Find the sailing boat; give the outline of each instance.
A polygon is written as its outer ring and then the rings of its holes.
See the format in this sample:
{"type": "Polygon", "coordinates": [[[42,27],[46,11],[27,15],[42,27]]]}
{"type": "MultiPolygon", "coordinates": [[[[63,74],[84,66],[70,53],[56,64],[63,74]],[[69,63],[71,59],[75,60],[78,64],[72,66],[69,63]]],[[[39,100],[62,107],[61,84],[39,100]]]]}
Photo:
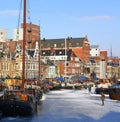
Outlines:
{"type": "Polygon", "coordinates": [[[22,60],[22,85],[21,89],[14,90],[14,89],[10,90],[6,90],[5,89],[4,94],[3,96],[1,101],[0,99],[0,114],[3,116],[26,116],[33,115],[36,111],[37,113],[37,101],[35,91],[33,91],[30,93],[26,92],[25,87],[25,53],[26,37],[26,0],[24,0],[24,6],[23,27],[23,52],[22,57],[23,55],[22,60]]]}

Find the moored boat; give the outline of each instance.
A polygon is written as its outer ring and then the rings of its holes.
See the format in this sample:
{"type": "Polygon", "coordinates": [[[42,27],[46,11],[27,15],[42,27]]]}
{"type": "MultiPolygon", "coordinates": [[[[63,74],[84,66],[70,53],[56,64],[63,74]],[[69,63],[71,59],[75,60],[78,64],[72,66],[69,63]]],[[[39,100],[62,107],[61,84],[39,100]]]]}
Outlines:
{"type": "Polygon", "coordinates": [[[115,100],[119,100],[120,102],[120,88],[109,88],[109,98],[115,100]]]}
{"type": "Polygon", "coordinates": [[[108,89],[109,91],[109,98],[111,99],[120,101],[120,78],[114,78],[114,81],[112,86],[108,89]]]}
{"type": "Polygon", "coordinates": [[[33,115],[36,111],[37,113],[37,101],[35,100],[33,95],[26,93],[24,92],[26,91],[16,90],[5,90],[1,100],[0,103],[0,108],[2,116],[26,116],[33,115]]]}
{"type": "Polygon", "coordinates": [[[113,85],[113,86],[109,88],[109,95],[110,99],[117,100],[119,100],[120,102],[120,85],[119,81],[116,81],[115,85],[113,85]]]}
{"type": "MultiPolygon", "coordinates": [[[[22,54],[22,73],[20,81],[20,83],[17,87],[16,84],[15,79],[11,79],[11,85],[5,89],[4,88],[4,93],[1,95],[0,100],[0,115],[5,116],[26,116],[33,115],[36,111],[37,113],[37,107],[38,99],[38,95],[37,97],[35,90],[37,89],[31,89],[31,91],[30,93],[30,89],[26,89],[25,86],[26,79],[25,74],[28,72],[25,72],[26,66],[25,64],[27,63],[25,59],[26,57],[26,53],[25,49],[26,45],[26,0],[24,0],[24,6],[23,23],[23,33],[22,54]]],[[[39,75],[38,77],[38,81],[40,79],[39,75]]],[[[38,61],[39,63],[40,65],[40,61],[38,61]]],[[[17,82],[18,84],[18,80],[17,78],[17,82]]],[[[40,74],[39,72],[38,74],[40,74]]],[[[40,55],[39,56],[40,58],[40,55]]],[[[40,68],[39,69],[40,71],[40,68]]]]}

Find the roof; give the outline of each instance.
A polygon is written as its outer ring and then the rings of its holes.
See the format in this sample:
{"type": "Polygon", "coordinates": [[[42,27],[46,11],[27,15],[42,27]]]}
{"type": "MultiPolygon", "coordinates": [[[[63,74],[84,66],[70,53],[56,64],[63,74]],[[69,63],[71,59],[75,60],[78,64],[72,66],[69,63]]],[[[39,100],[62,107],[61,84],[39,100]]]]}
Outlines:
{"type": "Polygon", "coordinates": [[[91,45],[90,48],[99,48],[99,45],[91,45]]]}
{"type": "Polygon", "coordinates": [[[72,49],[76,56],[80,58],[82,58],[82,54],[83,54],[82,48],[76,48],[72,49]]]}
{"type": "MultiPolygon", "coordinates": [[[[56,56],[65,55],[65,50],[63,49],[64,50],[60,49],[62,50],[54,50],[53,54],[51,50],[42,50],[41,56],[42,55],[43,56],[56,56]]],[[[78,57],[76,55],[72,50],[73,49],[68,49],[70,50],[66,50],[67,58],[68,61],[70,61],[71,54],[73,54],[74,57],[78,57]]]]}
{"type": "MultiPolygon", "coordinates": [[[[54,44],[65,43],[65,38],[60,38],[62,39],[46,39],[40,40],[43,42],[47,44],[51,43],[54,44]]],[[[69,44],[71,42],[75,42],[75,43],[79,42],[80,45],[78,46],[82,47],[83,45],[83,43],[85,39],[85,37],[80,37],[82,38],[73,38],[69,39],[69,44]]],[[[66,37],[66,39],[67,39],[67,38],[66,37]]]]}

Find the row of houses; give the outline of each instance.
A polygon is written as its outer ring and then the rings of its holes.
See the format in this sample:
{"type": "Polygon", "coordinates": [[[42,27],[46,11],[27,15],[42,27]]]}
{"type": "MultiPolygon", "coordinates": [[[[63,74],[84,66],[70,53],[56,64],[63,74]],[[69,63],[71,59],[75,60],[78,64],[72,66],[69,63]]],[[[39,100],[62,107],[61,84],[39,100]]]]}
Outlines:
{"type": "MultiPolygon", "coordinates": [[[[54,39],[41,39],[40,36],[40,27],[31,23],[27,24],[26,33],[26,41],[27,39],[26,46],[26,78],[37,78],[38,76],[38,67],[39,69],[38,62],[38,55],[40,55],[40,75],[42,80],[47,79],[45,78],[50,79],[58,77],[71,78],[69,77],[80,75],[84,75],[88,77],[90,77],[93,72],[96,74],[96,77],[101,78],[105,78],[120,77],[120,58],[116,57],[108,57],[107,51],[105,50],[100,50],[99,46],[97,45],[91,45],[87,36],[83,37],[74,38],[70,37],[54,39]]],[[[23,25],[21,23],[21,28],[19,29],[15,29],[14,32],[14,39],[12,39],[8,40],[6,36],[5,37],[6,31],[2,29],[0,31],[0,73],[1,77],[16,77],[21,76],[22,68],[22,44],[23,40],[22,36],[21,36],[23,32],[22,29],[23,25]]]]}
{"type": "Polygon", "coordinates": [[[72,76],[84,74],[85,76],[90,77],[90,75],[94,72],[98,78],[110,78],[115,76],[118,77],[120,76],[120,59],[116,57],[108,57],[107,53],[108,52],[104,50],[100,50],[99,47],[94,45],[90,46],[89,40],[88,39],[86,35],[85,37],[79,38],[69,38],[71,37],[60,39],[45,39],[41,40],[41,51],[42,49],[41,59],[43,62],[47,61],[48,58],[50,60],[54,63],[52,64],[56,64],[58,71],[57,75],[64,77],[70,77],[72,76]]]}

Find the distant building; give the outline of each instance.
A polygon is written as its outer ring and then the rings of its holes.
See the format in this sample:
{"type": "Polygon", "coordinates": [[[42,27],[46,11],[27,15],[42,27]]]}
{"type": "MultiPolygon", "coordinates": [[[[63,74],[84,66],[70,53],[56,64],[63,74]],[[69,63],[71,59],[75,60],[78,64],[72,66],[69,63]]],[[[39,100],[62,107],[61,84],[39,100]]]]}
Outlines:
{"type": "MultiPolygon", "coordinates": [[[[22,75],[22,55],[21,51],[22,53],[21,43],[15,41],[12,41],[8,42],[5,43],[4,41],[1,45],[0,43],[0,45],[2,48],[3,55],[1,52],[2,55],[0,55],[0,76],[4,78],[8,77],[9,76],[11,78],[17,77],[17,76],[21,77],[22,75]],[[10,48],[10,47],[14,47],[15,48],[10,48]]],[[[36,40],[35,47],[34,49],[30,49],[26,50],[26,57],[25,74],[25,78],[29,79],[38,78],[38,52],[39,54],[38,49],[38,43],[36,40]]]]}
{"type": "MultiPolygon", "coordinates": [[[[27,23],[26,26],[26,41],[27,39],[26,45],[31,49],[35,48],[35,45],[36,41],[40,40],[40,26],[30,23],[27,23]]],[[[21,28],[23,28],[23,24],[21,24],[21,28]]]]}
{"type": "Polygon", "coordinates": [[[55,52],[54,54],[54,51],[59,50],[61,50],[61,52],[59,52],[59,56],[61,56],[61,58],[59,57],[55,60],[64,60],[66,59],[66,55],[65,50],[67,53],[67,50],[71,49],[79,59],[84,60],[84,62],[89,62],[90,60],[90,45],[88,40],[87,37],[83,37],[79,38],[76,38],[66,39],[66,42],[64,38],[58,39],[46,39],[41,40],[41,49],[42,51],[47,50],[46,54],[45,55],[45,52],[43,52],[45,56],[47,54],[48,55],[47,53],[49,53],[50,56],[54,56],[55,52]],[[64,50],[64,56],[62,51],[62,50],[64,50]]]}
{"type": "Polygon", "coordinates": [[[100,53],[100,59],[102,60],[106,60],[107,62],[108,58],[107,51],[105,50],[101,50],[100,53]]]}
{"type": "Polygon", "coordinates": [[[106,61],[105,60],[101,60],[100,63],[100,77],[101,79],[105,79],[106,77],[106,61]]]}
{"type": "Polygon", "coordinates": [[[90,56],[100,56],[100,49],[98,45],[91,45],[90,48],[90,56]]]}
{"type": "MultiPolygon", "coordinates": [[[[26,41],[27,39],[26,45],[31,49],[35,48],[35,42],[39,40],[40,40],[40,26],[30,23],[27,23],[26,26],[26,41]]],[[[13,41],[23,40],[23,24],[21,24],[21,28],[17,29],[14,29],[13,34],[13,41]]]]}
{"type": "Polygon", "coordinates": [[[0,29],[0,42],[4,42],[8,40],[8,30],[6,29],[0,29]]]}
{"type": "Polygon", "coordinates": [[[58,76],[67,77],[67,78],[74,75],[78,75],[84,72],[84,66],[83,66],[81,65],[81,61],[83,61],[82,63],[83,65],[87,62],[89,62],[90,58],[90,51],[89,53],[90,47],[89,42],[86,36],[81,38],[73,38],[51,39],[45,39],[41,40],[41,59],[45,64],[49,59],[49,64],[51,65],[55,65],[57,66],[57,70],[58,76]]]}
{"type": "Polygon", "coordinates": [[[13,32],[13,41],[23,40],[23,28],[18,28],[20,29],[14,29],[13,32]]]}

